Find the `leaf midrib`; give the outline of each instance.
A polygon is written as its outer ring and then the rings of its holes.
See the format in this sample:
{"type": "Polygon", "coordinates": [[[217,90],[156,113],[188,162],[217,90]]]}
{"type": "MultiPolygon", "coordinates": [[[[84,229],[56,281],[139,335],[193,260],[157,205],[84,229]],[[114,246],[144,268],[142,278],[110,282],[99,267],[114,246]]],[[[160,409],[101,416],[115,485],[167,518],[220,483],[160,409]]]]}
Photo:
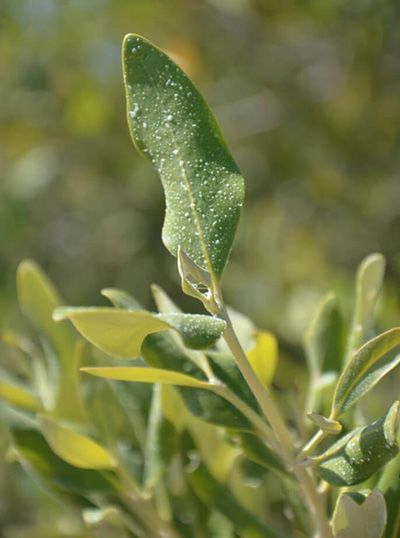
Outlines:
{"type": "MultiPolygon", "coordinates": [[[[193,211],[197,230],[199,234],[199,240],[206,263],[209,267],[207,268],[211,275],[215,277],[215,273],[207,248],[206,242],[196,204],[192,191],[190,181],[184,165],[184,160],[181,158],[180,149],[176,139],[174,131],[168,121],[167,124],[167,128],[170,132],[174,148],[177,151],[178,165],[182,173],[182,177],[186,186],[190,201],[190,206],[193,211]]],[[[150,81],[154,89],[157,90],[157,85],[153,77],[142,60],[141,54],[138,54],[139,61],[143,69],[150,81]]],[[[165,108],[165,103],[160,93],[160,101],[165,108]]]]}

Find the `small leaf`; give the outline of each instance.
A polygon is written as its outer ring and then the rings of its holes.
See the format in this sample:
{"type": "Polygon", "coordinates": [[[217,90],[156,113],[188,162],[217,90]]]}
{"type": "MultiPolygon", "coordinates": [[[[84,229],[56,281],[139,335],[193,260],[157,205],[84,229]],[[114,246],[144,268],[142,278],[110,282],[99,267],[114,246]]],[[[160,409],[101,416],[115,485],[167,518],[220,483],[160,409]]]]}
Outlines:
{"type": "Polygon", "coordinates": [[[1,399],[14,406],[21,407],[28,410],[34,411],[38,411],[41,409],[41,405],[39,401],[35,395],[27,389],[19,385],[6,382],[0,381],[0,399],[1,399]]]}
{"type": "Polygon", "coordinates": [[[343,351],[343,321],[338,307],[336,298],[333,293],[329,293],[322,301],[316,314],[306,334],[304,341],[306,356],[310,370],[314,376],[326,371],[336,370],[340,368],[343,351]]]}
{"type": "Polygon", "coordinates": [[[219,309],[213,298],[213,285],[210,273],[199,266],[179,247],[178,250],[178,268],[181,279],[181,286],[184,293],[195,298],[200,300],[204,305],[206,309],[213,313],[217,313],[219,309]]]}
{"type": "Polygon", "coordinates": [[[350,330],[347,347],[346,360],[350,358],[353,351],[361,345],[372,331],[373,313],[383,282],[385,269],[385,259],[383,255],[379,253],[375,253],[368,256],[363,260],[358,268],[356,276],[356,297],[351,330],[350,330]]]}
{"type": "Polygon", "coordinates": [[[225,327],[225,321],[210,316],[183,314],[154,314],[144,311],[111,308],[81,307],[61,307],[54,310],[54,319],[58,321],[68,318],[85,338],[100,349],[112,355],[123,358],[134,358],[139,356],[143,341],[148,334],[173,328],[178,331],[188,347],[198,348],[207,347],[215,342],[221,335],[225,327]]]}
{"type": "Polygon", "coordinates": [[[382,538],[385,529],[387,518],[385,500],[382,494],[378,489],[374,489],[364,501],[361,505],[355,501],[350,494],[344,493],[340,496],[337,502],[332,522],[334,535],[335,538],[382,538]]]}
{"type": "Polygon", "coordinates": [[[131,367],[117,367],[85,367],[80,370],[84,372],[98,377],[123,381],[127,381],[147,383],[155,383],[207,389],[212,389],[212,385],[208,383],[178,372],[153,368],[131,367]]]}
{"type": "Polygon", "coordinates": [[[357,428],[339,440],[321,455],[314,459],[316,472],[322,479],[336,486],[351,486],[363,482],[373,475],[383,466],[397,455],[399,451],[397,436],[399,428],[399,417],[400,402],[396,401],[385,416],[367,426],[357,428]]]}
{"type": "Polygon", "coordinates": [[[330,419],[316,413],[312,412],[307,413],[307,418],[311,421],[320,429],[324,431],[329,434],[334,435],[339,434],[342,430],[342,425],[335,420],[330,419]]]}
{"type": "Polygon", "coordinates": [[[155,284],[152,284],[151,289],[152,295],[157,308],[160,313],[168,314],[173,313],[182,313],[182,310],[178,307],[161,287],[155,284]]]}
{"type": "Polygon", "coordinates": [[[144,480],[144,488],[151,489],[155,487],[166,471],[169,462],[177,450],[177,434],[171,423],[167,420],[163,414],[161,396],[162,398],[161,386],[156,383],[153,387],[153,395],[148,420],[147,435],[145,453],[144,480]]]}
{"type": "Polygon", "coordinates": [[[159,174],[164,187],[166,199],[166,217],[163,229],[163,242],[175,257],[179,247],[183,248],[195,262],[210,273],[220,276],[226,264],[239,218],[244,196],[243,180],[238,169],[229,152],[214,117],[195,87],[177,65],[164,53],[140,36],[130,34],[125,37],[123,48],[123,59],[129,126],[132,138],[137,148],[150,159],[159,174]]]}
{"type": "Polygon", "coordinates": [[[16,428],[12,428],[11,432],[13,441],[13,447],[19,460],[25,469],[37,479],[49,487],[59,491],[82,495],[101,494],[114,493],[114,489],[111,485],[109,478],[112,474],[106,471],[101,473],[94,470],[78,469],[74,466],[70,465],[58,457],[50,448],[43,436],[36,429],[16,428]]]}
{"type": "Polygon", "coordinates": [[[101,294],[108,299],[117,308],[125,309],[142,310],[139,304],[133,296],[123,290],[115,288],[106,288],[101,290],[101,294]]]}
{"type": "Polygon", "coordinates": [[[86,413],[81,400],[78,375],[80,354],[76,353],[77,345],[77,340],[71,328],[65,325],[57,325],[52,318],[53,310],[59,306],[62,302],[54,286],[37,264],[30,260],[24,260],[19,266],[17,272],[17,289],[21,309],[42,332],[50,346],[47,344],[47,358],[54,368],[52,373],[56,374],[48,385],[53,402],[51,411],[53,415],[63,419],[84,422],[86,418],[86,413]]]}
{"type": "Polygon", "coordinates": [[[400,328],[394,328],[380,335],[369,341],[354,353],[342,372],[339,378],[336,386],[330,418],[334,419],[340,416],[376,385],[384,376],[399,364],[400,360],[400,354],[393,356],[390,352],[400,345],[400,328]]]}
{"type": "Polygon", "coordinates": [[[278,360],[278,348],[276,339],[272,333],[258,331],[255,336],[256,340],[254,348],[247,352],[248,359],[254,371],[265,386],[270,386],[272,382],[275,373],[278,360]]]}
{"type": "Polygon", "coordinates": [[[46,417],[42,416],[40,419],[41,428],[46,439],[54,452],[62,459],[71,465],[83,469],[111,469],[116,466],[116,462],[110,453],[104,448],[96,442],[89,438],[46,417]]]}

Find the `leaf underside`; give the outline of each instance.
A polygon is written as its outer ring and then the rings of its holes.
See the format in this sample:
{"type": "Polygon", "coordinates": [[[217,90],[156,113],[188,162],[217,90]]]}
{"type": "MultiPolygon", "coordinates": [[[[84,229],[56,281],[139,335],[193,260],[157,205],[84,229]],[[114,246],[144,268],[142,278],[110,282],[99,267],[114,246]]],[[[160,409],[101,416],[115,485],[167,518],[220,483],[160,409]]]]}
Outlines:
{"type": "Polygon", "coordinates": [[[198,264],[212,273],[220,276],[227,261],[239,218],[244,196],[243,178],[228,149],[213,114],[195,87],[183,72],[167,55],[140,36],[130,34],[124,39],[123,54],[123,64],[127,103],[129,128],[135,145],[150,160],[160,176],[166,196],[166,214],[162,236],[165,245],[175,257],[179,246],[198,264]]]}

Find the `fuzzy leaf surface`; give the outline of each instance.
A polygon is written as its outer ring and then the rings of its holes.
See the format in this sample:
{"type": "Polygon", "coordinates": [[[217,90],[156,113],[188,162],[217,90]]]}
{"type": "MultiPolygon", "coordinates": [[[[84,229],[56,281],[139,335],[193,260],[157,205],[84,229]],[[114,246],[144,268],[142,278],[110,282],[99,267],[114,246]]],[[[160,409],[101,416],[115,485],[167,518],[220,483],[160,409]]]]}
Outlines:
{"type": "Polygon", "coordinates": [[[130,133],[137,148],[150,160],[160,176],[166,196],[166,214],[162,234],[163,242],[175,257],[180,246],[198,264],[212,274],[220,276],[227,261],[239,218],[244,196],[243,178],[227,147],[213,114],[193,84],[178,66],[162,51],[140,36],[129,33],[125,38],[123,48],[123,65],[130,133]]]}

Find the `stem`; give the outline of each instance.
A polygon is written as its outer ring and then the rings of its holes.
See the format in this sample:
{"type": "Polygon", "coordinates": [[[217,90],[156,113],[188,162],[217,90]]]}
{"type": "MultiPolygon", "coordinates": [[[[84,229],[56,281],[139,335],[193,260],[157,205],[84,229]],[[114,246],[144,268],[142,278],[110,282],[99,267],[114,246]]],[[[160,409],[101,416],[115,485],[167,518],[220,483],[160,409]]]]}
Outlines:
{"type": "Polygon", "coordinates": [[[299,454],[298,459],[299,460],[301,460],[307,458],[319,445],[329,434],[326,432],[320,429],[314,435],[307,443],[303,448],[299,454]]]}
{"type": "Polygon", "coordinates": [[[305,496],[310,509],[315,526],[318,538],[332,538],[332,532],[323,506],[316,490],[316,486],[312,477],[307,470],[300,466],[296,465],[295,458],[295,452],[290,435],[270,392],[262,383],[254,372],[240,343],[233,328],[232,323],[219,293],[220,314],[227,323],[227,325],[224,336],[226,342],[237,362],[239,368],[250,389],[251,389],[264,415],[270,424],[280,448],[281,455],[286,464],[293,472],[297,478],[305,496]]]}

